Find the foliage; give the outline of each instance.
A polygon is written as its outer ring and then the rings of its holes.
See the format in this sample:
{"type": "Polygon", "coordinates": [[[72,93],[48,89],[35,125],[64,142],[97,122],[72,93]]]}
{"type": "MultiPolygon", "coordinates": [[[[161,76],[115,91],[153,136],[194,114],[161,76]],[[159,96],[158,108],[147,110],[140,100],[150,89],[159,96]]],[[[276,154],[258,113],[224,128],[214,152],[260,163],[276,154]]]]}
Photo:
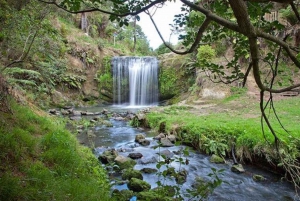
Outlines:
{"type": "Polygon", "coordinates": [[[113,85],[113,77],[111,67],[111,58],[112,57],[108,56],[104,58],[103,57],[102,64],[102,68],[98,70],[96,76],[98,77],[94,78],[98,81],[98,84],[100,91],[103,90],[110,92],[112,91],[113,85]]]}
{"type": "Polygon", "coordinates": [[[1,161],[0,168],[0,200],[52,200],[50,199],[62,200],[70,199],[75,200],[109,200],[109,187],[105,172],[89,149],[80,146],[74,136],[64,129],[64,123],[60,119],[41,117],[36,114],[26,107],[17,105],[15,102],[11,102],[13,114],[1,112],[0,133],[0,146],[1,150],[0,157],[1,161]]]}
{"type": "Polygon", "coordinates": [[[159,80],[159,87],[160,95],[161,97],[170,98],[178,94],[179,92],[178,86],[177,85],[178,75],[176,71],[171,67],[162,67],[161,69],[160,67],[159,80]]]}
{"type": "MultiPolygon", "coordinates": [[[[169,53],[172,51],[170,49],[165,46],[165,44],[161,44],[156,50],[155,48],[155,52],[158,56],[159,55],[167,53],[169,53]]],[[[168,46],[172,47],[174,45],[170,44],[172,43],[166,42],[168,46]]]]}
{"type": "Polygon", "coordinates": [[[215,59],[216,53],[215,51],[211,46],[207,45],[203,45],[198,48],[197,59],[200,64],[200,65],[204,65],[206,61],[207,62],[211,62],[214,57],[215,59]]]}
{"type": "MultiPolygon", "coordinates": [[[[225,170],[217,170],[214,168],[212,168],[212,173],[208,174],[211,179],[207,181],[198,182],[189,189],[185,191],[182,190],[182,186],[186,179],[187,173],[183,166],[188,165],[188,159],[186,158],[189,154],[191,150],[187,147],[183,149],[182,146],[180,150],[180,155],[173,158],[169,158],[160,152],[161,145],[155,147],[159,149],[159,154],[162,159],[156,164],[156,168],[159,170],[158,175],[158,179],[157,183],[158,187],[156,190],[156,194],[158,194],[160,198],[173,197],[177,200],[185,200],[184,196],[185,197],[191,199],[203,200],[213,193],[214,190],[223,183],[223,180],[219,178],[220,174],[225,170]],[[166,185],[165,182],[169,179],[171,179],[174,178],[177,184],[172,186],[166,185]],[[172,165],[174,163],[179,163],[179,168],[175,169],[172,165]]],[[[178,146],[181,146],[179,141],[175,144],[178,146]]]]}

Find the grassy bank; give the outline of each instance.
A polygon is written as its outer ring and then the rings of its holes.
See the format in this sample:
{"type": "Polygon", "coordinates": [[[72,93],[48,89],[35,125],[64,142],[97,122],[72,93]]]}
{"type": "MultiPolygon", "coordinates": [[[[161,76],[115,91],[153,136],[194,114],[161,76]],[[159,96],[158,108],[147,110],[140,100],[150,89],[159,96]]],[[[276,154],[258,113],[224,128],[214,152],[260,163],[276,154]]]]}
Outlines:
{"type": "MultiPolygon", "coordinates": [[[[165,132],[171,134],[175,134],[185,142],[192,145],[199,150],[208,154],[231,155],[231,147],[235,145],[237,157],[241,160],[253,161],[257,158],[263,158],[267,162],[274,162],[276,166],[279,162],[273,143],[275,139],[264,124],[265,132],[262,132],[261,121],[259,107],[257,102],[249,100],[249,98],[244,97],[238,99],[215,102],[215,106],[205,109],[206,107],[192,108],[181,106],[174,106],[157,109],[160,111],[153,111],[147,115],[147,122],[150,127],[156,129],[160,132],[165,132]],[[197,114],[197,110],[202,111],[197,114]]],[[[299,97],[276,101],[275,104],[277,114],[282,123],[289,132],[288,135],[276,120],[274,113],[268,113],[268,116],[282,142],[280,150],[287,159],[298,160],[300,156],[299,150],[300,144],[300,130],[299,121],[300,123],[299,97]]]]}
{"type": "Polygon", "coordinates": [[[89,149],[79,145],[75,137],[64,128],[64,123],[56,118],[46,117],[42,117],[33,112],[30,108],[18,105],[13,100],[11,106],[12,113],[6,113],[0,112],[0,161],[0,200],[75,200],[79,201],[86,200],[109,200],[109,186],[105,172],[99,164],[98,160],[94,156],[89,149]]]}

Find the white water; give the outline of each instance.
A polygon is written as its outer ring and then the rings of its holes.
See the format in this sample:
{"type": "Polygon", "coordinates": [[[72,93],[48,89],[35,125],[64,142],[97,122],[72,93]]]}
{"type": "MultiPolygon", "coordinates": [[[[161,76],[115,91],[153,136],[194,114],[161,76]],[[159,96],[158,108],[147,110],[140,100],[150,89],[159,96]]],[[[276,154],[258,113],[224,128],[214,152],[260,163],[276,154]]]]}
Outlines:
{"type": "Polygon", "coordinates": [[[156,105],[158,101],[158,60],[154,57],[125,57],[114,57],[112,61],[113,71],[113,78],[114,90],[113,92],[114,104],[121,105],[125,104],[131,107],[139,106],[156,105]]]}

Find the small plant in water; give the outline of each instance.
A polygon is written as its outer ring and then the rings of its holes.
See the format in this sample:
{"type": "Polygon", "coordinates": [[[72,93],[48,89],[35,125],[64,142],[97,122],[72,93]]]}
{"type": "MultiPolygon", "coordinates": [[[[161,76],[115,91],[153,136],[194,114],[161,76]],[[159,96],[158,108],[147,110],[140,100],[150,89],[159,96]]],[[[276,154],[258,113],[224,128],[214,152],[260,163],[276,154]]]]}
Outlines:
{"type": "MultiPolygon", "coordinates": [[[[159,170],[158,175],[158,179],[157,183],[158,187],[157,193],[163,197],[171,197],[177,200],[186,200],[188,197],[188,200],[203,200],[207,198],[215,189],[223,183],[222,179],[218,176],[223,173],[224,169],[219,170],[212,168],[212,172],[207,175],[212,179],[207,181],[201,178],[197,178],[195,183],[192,185],[193,189],[187,189],[183,193],[182,189],[182,185],[185,183],[188,172],[187,174],[186,170],[182,167],[189,164],[189,161],[187,157],[190,153],[190,149],[187,147],[179,149],[179,156],[171,158],[161,153],[161,144],[155,148],[159,148],[159,153],[160,159],[156,166],[159,170]],[[174,179],[175,177],[176,185],[171,186],[165,183],[173,177],[174,179]],[[171,166],[174,162],[179,164],[178,170],[171,166]]],[[[180,145],[180,142],[176,142],[175,145],[178,146],[180,145]]]]}

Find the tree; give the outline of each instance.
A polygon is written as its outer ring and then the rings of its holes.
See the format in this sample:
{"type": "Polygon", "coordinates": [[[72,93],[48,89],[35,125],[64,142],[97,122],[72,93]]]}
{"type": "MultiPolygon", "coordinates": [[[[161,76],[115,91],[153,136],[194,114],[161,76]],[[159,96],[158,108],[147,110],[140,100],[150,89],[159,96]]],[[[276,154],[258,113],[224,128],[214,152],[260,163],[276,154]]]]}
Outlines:
{"type": "MultiPolygon", "coordinates": [[[[251,71],[260,92],[260,104],[262,119],[273,134],[276,147],[279,157],[286,170],[290,175],[297,188],[299,188],[299,184],[300,166],[297,157],[290,161],[285,161],[279,150],[280,143],[280,139],[277,132],[273,128],[266,114],[268,106],[276,113],[273,103],[273,94],[276,94],[290,91],[300,87],[300,83],[282,87],[277,78],[280,76],[279,65],[281,59],[286,58],[290,60],[294,67],[300,69],[299,48],[288,42],[291,37],[291,32],[285,32],[287,27],[277,19],[270,21],[266,20],[264,16],[277,8],[279,4],[285,8],[290,8],[299,23],[300,17],[297,8],[298,4],[298,0],[200,0],[196,1],[180,0],[183,3],[182,12],[175,16],[175,24],[179,27],[186,27],[185,33],[179,36],[183,40],[182,44],[186,46],[187,50],[183,51],[174,50],[162,39],[165,45],[172,51],[178,54],[186,54],[191,53],[197,49],[201,43],[209,44],[216,40],[225,39],[233,43],[234,57],[224,66],[213,64],[207,62],[205,68],[212,71],[221,82],[228,83],[241,79],[245,85],[251,71]],[[243,73],[239,59],[247,59],[249,64],[243,73]],[[263,76],[262,71],[269,70],[271,77],[263,76]],[[259,48],[263,45],[268,52],[261,52],[259,48]],[[267,93],[270,99],[264,104],[264,98],[267,93]]],[[[39,0],[43,2],[54,5],[69,12],[74,13],[98,11],[105,13],[110,14],[110,20],[115,20],[119,22],[120,26],[128,25],[129,20],[125,17],[132,15],[137,17],[142,12],[147,12],[159,34],[160,33],[156,26],[148,9],[154,7],[160,7],[167,1],[163,0],[156,0],[152,1],[144,0],[130,0],[124,1],[116,0],[112,0],[112,6],[110,10],[106,10],[102,9],[102,0],[90,0],[92,6],[82,9],[82,5],[86,5],[86,0],[65,0],[59,1],[51,0],[39,0]]]]}

